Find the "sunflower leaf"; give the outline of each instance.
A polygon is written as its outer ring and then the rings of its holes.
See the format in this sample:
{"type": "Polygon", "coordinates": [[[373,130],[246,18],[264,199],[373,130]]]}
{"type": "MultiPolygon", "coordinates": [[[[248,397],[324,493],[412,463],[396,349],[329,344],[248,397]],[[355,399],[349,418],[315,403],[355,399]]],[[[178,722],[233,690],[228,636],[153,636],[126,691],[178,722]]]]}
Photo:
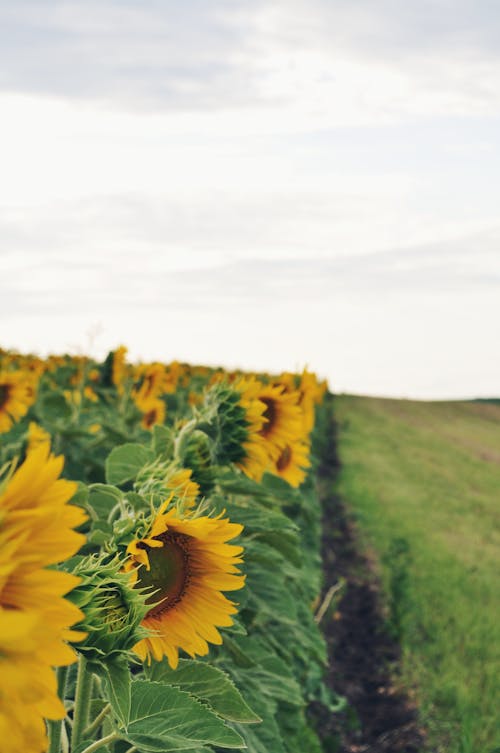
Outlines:
{"type": "Polygon", "coordinates": [[[212,745],[224,748],[240,748],[245,747],[243,739],[219,717],[188,693],[162,683],[137,680],[132,682],[131,708],[129,721],[120,734],[132,744],[138,747],[142,753],[170,753],[170,751],[195,749],[205,745],[212,745]]]}
{"type": "Polygon", "coordinates": [[[173,454],[174,442],[174,438],[172,430],[168,427],[160,424],[153,425],[153,434],[152,445],[156,456],[162,456],[169,457],[173,454]]]}
{"type": "Polygon", "coordinates": [[[172,684],[204,701],[220,716],[230,721],[245,723],[256,723],[261,721],[260,717],[255,714],[245,701],[231,679],[221,670],[215,667],[199,661],[187,660],[180,660],[177,670],[170,669],[167,660],[153,664],[150,674],[152,680],[172,684]]]}
{"type": "Polygon", "coordinates": [[[108,484],[121,485],[135,478],[140,469],[154,458],[153,452],[143,445],[131,443],[126,443],[113,449],[106,460],[106,480],[108,484]]]}
{"type": "Polygon", "coordinates": [[[130,716],[131,700],[131,677],[128,663],[124,660],[118,660],[111,662],[96,662],[92,664],[92,669],[102,679],[107,696],[115,715],[121,724],[126,725],[130,716]]]}
{"type": "Polygon", "coordinates": [[[88,503],[96,517],[106,521],[112,508],[123,498],[123,493],[114,486],[98,483],[89,486],[89,492],[88,503]]]}
{"type": "Polygon", "coordinates": [[[42,417],[49,422],[66,421],[71,417],[71,407],[62,393],[52,393],[43,397],[38,406],[38,410],[42,417]]]}

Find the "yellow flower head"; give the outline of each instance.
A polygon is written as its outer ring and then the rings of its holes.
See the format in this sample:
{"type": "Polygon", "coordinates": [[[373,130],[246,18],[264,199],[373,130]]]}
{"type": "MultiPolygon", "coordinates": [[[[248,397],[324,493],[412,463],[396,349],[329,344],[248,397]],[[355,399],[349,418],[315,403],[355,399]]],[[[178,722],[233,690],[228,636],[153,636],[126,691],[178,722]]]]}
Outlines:
{"type": "Polygon", "coordinates": [[[298,396],[296,392],[287,392],[283,385],[263,385],[258,393],[258,399],[266,406],[263,414],[264,424],[259,434],[265,440],[267,452],[272,460],[276,461],[285,447],[300,439],[303,433],[301,409],[298,405],[298,396]]]}
{"type": "Polygon", "coordinates": [[[166,656],[172,669],[177,667],[178,653],[181,648],[192,657],[208,654],[208,643],[221,644],[222,638],[216,627],[233,625],[231,616],[237,612],[235,604],[227,599],[222,592],[241,589],[245,580],[236,566],[242,562],[242,547],[226,543],[241,532],[242,527],[220,516],[212,518],[207,516],[180,518],[176,509],[167,510],[171,497],[160,508],[147,537],[132,542],[126,550],[130,556],[126,570],[137,568],[137,586],[152,588],[152,593],[147,602],[152,606],[142,624],[151,632],[151,636],[140,641],[133,650],[144,660],[160,660],[166,656]]]}
{"type": "Polygon", "coordinates": [[[143,403],[142,406],[143,414],[141,422],[141,426],[146,429],[151,429],[156,424],[162,424],[165,422],[166,412],[166,406],[163,400],[159,399],[154,399],[143,403]]]}
{"type": "Polygon", "coordinates": [[[276,461],[272,469],[273,474],[277,475],[284,479],[293,487],[298,487],[304,480],[306,476],[306,470],[311,464],[309,459],[310,447],[308,443],[301,441],[297,441],[284,447],[276,461]]]}
{"type": "Polygon", "coordinates": [[[31,374],[27,375],[19,371],[14,372],[4,371],[0,373],[0,433],[4,433],[10,430],[13,424],[25,415],[33,401],[34,393],[33,379],[31,374]]]}
{"type": "Polygon", "coordinates": [[[51,438],[49,433],[38,424],[32,421],[29,425],[28,432],[28,452],[34,449],[42,444],[48,443],[50,447],[51,438]]]}
{"type": "Polygon", "coordinates": [[[112,375],[111,373],[112,382],[115,386],[119,394],[123,394],[124,390],[123,383],[126,377],[127,372],[126,361],[127,347],[121,346],[113,353],[112,366],[112,375]]]}
{"type": "Polygon", "coordinates": [[[74,575],[47,567],[62,561],[76,553],[86,538],[73,530],[87,519],[83,510],[67,503],[76,491],[76,484],[59,478],[64,458],[51,456],[49,441],[44,441],[29,450],[25,462],[0,484],[0,626],[0,730],[5,719],[10,717],[16,729],[6,746],[13,740],[22,740],[17,750],[43,750],[45,735],[43,718],[58,719],[65,714],[58,696],[52,667],[72,664],[77,657],[66,642],[80,640],[84,635],[70,628],[82,618],[80,610],[63,597],[80,582],[74,575]]]}

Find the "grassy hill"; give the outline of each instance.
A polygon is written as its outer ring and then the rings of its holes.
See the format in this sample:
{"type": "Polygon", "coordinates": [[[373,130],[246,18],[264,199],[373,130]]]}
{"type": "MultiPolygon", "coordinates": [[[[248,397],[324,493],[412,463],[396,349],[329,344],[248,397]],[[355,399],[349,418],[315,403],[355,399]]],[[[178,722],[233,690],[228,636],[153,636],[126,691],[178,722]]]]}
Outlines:
{"type": "Polygon", "coordinates": [[[425,402],[344,396],[335,398],[335,413],[339,431],[339,453],[342,466],[337,489],[357,518],[363,541],[374,550],[386,591],[390,626],[403,644],[405,682],[415,688],[432,743],[442,753],[491,753],[500,747],[498,712],[500,705],[500,608],[499,604],[500,542],[500,405],[492,402],[425,402]]]}

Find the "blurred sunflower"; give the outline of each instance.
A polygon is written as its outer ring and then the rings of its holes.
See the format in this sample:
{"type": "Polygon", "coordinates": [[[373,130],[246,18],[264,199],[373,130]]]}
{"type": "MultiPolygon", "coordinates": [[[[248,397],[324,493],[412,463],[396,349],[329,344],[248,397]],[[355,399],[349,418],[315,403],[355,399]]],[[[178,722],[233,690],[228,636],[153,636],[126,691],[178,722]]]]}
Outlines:
{"type": "Polygon", "coordinates": [[[77,484],[59,478],[64,458],[51,456],[49,441],[44,441],[28,451],[25,462],[0,483],[0,672],[2,679],[0,687],[0,731],[10,717],[10,729],[15,726],[8,741],[2,738],[2,745],[10,746],[12,741],[22,742],[11,750],[45,750],[45,730],[43,718],[58,719],[64,717],[64,709],[57,695],[56,682],[52,667],[69,665],[77,658],[66,642],[79,640],[85,635],[70,628],[83,617],[80,610],[63,597],[80,582],[74,575],[48,568],[75,554],[85,540],[84,536],[72,530],[86,520],[85,511],[67,503],[76,491],[77,484]]]}
{"type": "Polygon", "coordinates": [[[156,424],[163,424],[166,416],[166,404],[160,399],[153,399],[142,404],[143,413],[141,421],[141,426],[146,429],[149,429],[156,424]]]}
{"type": "Polygon", "coordinates": [[[231,384],[224,382],[214,383],[206,394],[205,401],[208,423],[213,426],[214,444],[214,463],[224,465],[232,462],[247,475],[259,482],[270,461],[261,432],[265,424],[264,413],[267,406],[258,399],[258,393],[264,386],[254,378],[240,378],[231,384]]]}
{"type": "Polygon", "coordinates": [[[306,476],[306,470],[311,464],[309,459],[310,447],[308,443],[301,441],[297,441],[289,445],[286,445],[282,450],[273,467],[272,472],[285,480],[292,486],[296,488],[303,482],[306,476]]]}
{"type": "Polygon", "coordinates": [[[208,654],[208,643],[221,644],[222,638],[216,627],[233,625],[231,616],[237,612],[235,604],[227,599],[222,592],[240,589],[244,584],[245,578],[236,567],[242,562],[242,547],[226,543],[241,532],[242,526],[221,517],[180,518],[176,509],[166,510],[171,501],[170,496],[158,511],[148,536],[131,542],[126,550],[130,556],[125,569],[129,571],[137,568],[137,586],[153,589],[148,601],[151,607],[142,624],[151,632],[151,636],[140,641],[133,649],[144,660],[161,660],[165,655],[171,667],[175,669],[178,663],[178,653],[181,648],[192,657],[208,654]]]}
{"type": "Polygon", "coordinates": [[[31,374],[27,375],[20,371],[12,372],[4,371],[0,373],[0,433],[4,433],[10,430],[13,424],[25,415],[33,401],[33,379],[31,374]]]}
{"type": "Polygon", "coordinates": [[[124,390],[123,383],[126,377],[127,373],[126,359],[127,349],[125,346],[121,346],[113,352],[112,356],[111,379],[119,394],[123,394],[124,390]]]}
{"type": "Polygon", "coordinates": [[[162,394],[164,394],[167,381],[166,367],[159,363],[153,363],[139,366],[136,370],[136,375],[137,383],[132,392],[132,396],[138,408],[144,412],[151,402],[157,398],[162,394]]]}
{"type": "Polygon", "coordinates": [[[284,448],[300,439],[303,433],[301,410],[297,402],[299,397],[295,391],[287,392],[284,385],[269,385],[262,385],[258,393],[258,399],[264,404],[265,408],[263,413],[264,423],[259,433],[266,443],[267,452],[272,460],[276,461],[284,448]]]}
{"type": "Polygon", "coordinates": [[[49,433],[38,424],[32,420],[29,425],[27,438],[28,442],[28,451],[33,450],[41,444],[48,443],[50,447],[51,438],[49,433]]]}

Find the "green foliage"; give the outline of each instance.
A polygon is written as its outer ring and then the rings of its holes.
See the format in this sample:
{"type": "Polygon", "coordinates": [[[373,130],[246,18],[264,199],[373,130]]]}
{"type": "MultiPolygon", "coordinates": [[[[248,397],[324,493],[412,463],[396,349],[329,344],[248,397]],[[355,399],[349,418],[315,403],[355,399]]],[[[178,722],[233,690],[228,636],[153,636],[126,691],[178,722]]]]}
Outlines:
{"type": "Polygon", "coordinates": [[[122,657],[114,660],[109,660],[105,662],[96,662],[92,664],[91,669],[96,675],[102,679],[104,692],[111,705],[115,716],[119,723],[123,725],[127,724],[130,718],[131,708],[131,686],[132,682],[129,665],[126,659],[122,657]]]}
{"type": "Polygon", "coordinates": [[[410,547],[406,538],[396,537],[391,540],[387,551],[381,559],[389,574],[388,595],[388,604],[389,612],[388,627],[390,632],[396,640],[401,641],[405,632],[407,620],[411,606],[410,601],[410,576],[411,556],[410,547]]]}
{"type": "Polygon", "coordinates": [[[106,461],[106,480],[108,484],[116,485],[120,486],[135,478],[140,470],[149,462],[153,460],[153,452],[142,444],[128,443],[117,447],[112,450],[106,461]]]}
{"type": "Polygon", "coordinates": [[[498,529],[498,459],[500,455],[500,407],[490,402],[423,402],[342,396],[334,399],[339,430],[339,450],[342,465],[338,491],[352,508],[368,544],[381,555],[381,569],[387,596],[403,644],[405,681],[416,688],[424,723],[430,731],[430,745],[440,753],[489,753],[500,745],[497,700],[500,696],[500,675],[497,669],[500,640],[500,613],[498,597],[499,546],[498,529]],[[394,539],[407,542],[409,550],[394,544],[394,539]]]}
{"type": "MultiPolygon", "coordinates": [[[[70,666],[60,690],[69,713],[62,725],[51,723],[67,753],[82,753],[90,746],[107,753],[127,753],[132,746],[139,753],[167,753],[174,750],[205,753],[246,748],[251,753],[319,753],[319,740],[307,721],[307,703],[318,700],[333,710],[336,706],[322,680],[326,661],[325,644],[314,618],[313,606],[321,588],[320,509],[313,471],[301,490],[268,472],[258,484],[235,467],[245,455],[243,444],[248,438],[249,424],[233,382],[211,384],[211,371],[183,366],[176,382],[175,365],[159,371],[161,407],[167,406],[166,423],[147,428],[147,408],[137,400],[138,390],[154,389],[155,370],[134,369],[125,363],[113,374],[116,353],[111,352],[103,365],[85,359],[57,358],[40,378],[37,399],[23,418],[1,439],[0,456],[2,464],[26,456],[29,421],[34,419],[50,434],[52,452],[65,455],[64,476],[80,483],[71,503],[85,509],[89,518],[80,528],[87,540],[78,554],[60,566],[82,579],[67,597],[83,612],[82,620],[72,627],[85,633],[73,645],[79,656],[78,671],[70,666]],[[181,659],[174,671],[165,660],[141,665],[133,648],[146,634],[142,621],[153,605],[154,595],[138,588],[147,578],[129,573],[130,551],[141,552],[160,507],[165,503],[188,515],[223,515],[244,528],[237,544],[243,546],[246,587],[237,593],[238,614],[232,626],[222,628],[222,645],[210,645],[210,653],[201,660],[181,659]],[[180,495],[169,496],[168,478],[185,469],[191,471],[190,481],[200,486],[193,509],[180,495]]],[[[268,467],[274,467],[275,456],[268,455],[268,467]]]]}
{"type": "Polygon", "coordinates": [[[154,681],[167,683],[186,691],[200,700],[206,702],[215,713],[227,720],[246,724],[260,722],[260,718],[252,710],[245,701],[230,678],[219,669],[206,663],[192,660],[180,660],[177,670],[172,670],[167,661],[164,660],[160,662],[155,662],[147,672],[149,679],[154,681]]]}
{"type": "Polygon", "coordinates": [[[189,750],[198,745],[212,745],[224,748],[244,748],[244,743],[240,735],[228,726],[224,722],[188,693],[162,683],[135,679],[132,683],[130,716],[125,726],[120,730],[122,737],[145,753],[167,753],[178,750],[189,750]]]}

